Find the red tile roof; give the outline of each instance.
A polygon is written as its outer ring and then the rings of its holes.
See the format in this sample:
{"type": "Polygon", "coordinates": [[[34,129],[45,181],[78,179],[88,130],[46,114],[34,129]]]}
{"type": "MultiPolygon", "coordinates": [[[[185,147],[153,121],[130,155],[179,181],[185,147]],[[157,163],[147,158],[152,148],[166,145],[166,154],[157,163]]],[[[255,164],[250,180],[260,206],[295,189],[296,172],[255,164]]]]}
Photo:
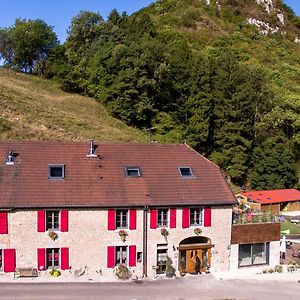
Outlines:
{"type": "Polygon", "coordinates": [[[269,204],[285,202],[300,201],[300,191],[299,191],[295,189],[284,189],[280,190],[272,190],[258,191],[246,192],[240,193],[255,202],[257,202],[263,204],[269,204]]]}
{"type": "Polygon", "coordinates": [[[74,142],[0,142],[0,208],[14,208],[63,207],[97,207],[179,205],[212,205],[233,204],[237,201],[218,167],[186,145],[170,145],[153,143],[145,144],[98,144],[96,150],[97,158],[87,157],[90,143],[74,142]],[[65,164],[65,178],[61,180],[48,180],[48,168],[49,164],[65,164]],[[140,166],[143,176],[139,178],[129,178],[125,176],[124,170],[125,166],[140,166]],[[192,168],[193,178],[185,178],[181,177],[178,170],[179,166],[187,166],[192,168]],[[17,154],[15,165],[6,165],[5,161],[9,149],[17,154]]]}

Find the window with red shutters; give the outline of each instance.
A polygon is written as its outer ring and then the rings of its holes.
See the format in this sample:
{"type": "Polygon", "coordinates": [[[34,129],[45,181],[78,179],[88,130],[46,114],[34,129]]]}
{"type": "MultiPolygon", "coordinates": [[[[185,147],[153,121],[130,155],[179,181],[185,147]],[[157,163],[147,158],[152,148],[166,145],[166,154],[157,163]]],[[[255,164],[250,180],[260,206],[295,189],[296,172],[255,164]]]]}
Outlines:
{"type": "Polygon", "coordinates": [[[129,212],[129,229],[132,230],[136,230],[137,213],[136,209],[130,209],[129,212]]]}
{"type": "Polygon", "coordinates": [[[211,207],[208,207],[204,208],[204,226],[207,227],[211,227],[211,207]]]}
{"type": "Polygon", "coordinates": [[[182,211],[182,228],[189,228],[190,224],[190,209],[188,208],[183,208],[182,211]]]}
{"type": "Polygon", "coordinates": [[[15,249],[5,249],[3,250],[4,262],[4,272],[13,272],[15,271],[16,261],[15,253],[15,249]]]}
{"type": "Polygon", "coordinates": [[[170,228],[176,228],[176,208],[171,208],[170,211],[170,228]]]}
{"type": "Polygon", "coordinates": [[[135,245],[131,245],[130,247],[129,245],[129,266],[131,267],[136,266],[136,247],[135,245]]]}
{"type": "Polygon", "coordinates": [[[8,232],[8,213],[6,212],[0,212],[0,234],[7,234],[8,232]]]}
{"type": "Polygon", "coordinates": [[[43,210],[39,210],[37,213],[37,231],[40,232],[45,232],[46,225],[45,218],[45,211],[43,210]]]}
{"type": "Polygon", "coordinates": [[[61,210],[60,215],[60,231],[63,232],[68,232],[68,210],[61,210]]]}
{"type": "Polygon", "coordinates": [[[38,266],[38,270],[41,271],[45,270],[47,268],[46,265],[46,249],[44,248],[38,248],[37,251],[38,266]]]}
{"type": "Polygon", "coordinates": [[[116,213],[114,209],[108,209],[108,230],[115,230],[115,225],[116,227],[115,220],[116,213]]]}
{"type": "Polygon", "coordinates": [[[63,247],[65,248],[61,248],[61,268],[62,270],[66,270],[70,268],[69,265],[69,248],[63,247]]]}
{"type": "Polygon", "coordinates": [[[107,249],[107,268],[114,268],[115,264],[115,247],[113,246],[108,246],[107,249]]]}
{"type": "Polygon", "coordinates": [[[157,209],[151,209],[150,214],[150,228],[152,229],[156,229],[157,227],[157,209]]]}

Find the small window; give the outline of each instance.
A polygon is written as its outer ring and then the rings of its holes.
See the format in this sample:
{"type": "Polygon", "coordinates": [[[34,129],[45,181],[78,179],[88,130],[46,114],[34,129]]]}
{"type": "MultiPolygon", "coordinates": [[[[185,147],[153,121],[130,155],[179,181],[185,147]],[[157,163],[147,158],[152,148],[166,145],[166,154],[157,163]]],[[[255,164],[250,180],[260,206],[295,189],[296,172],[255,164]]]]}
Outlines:
{"type": "Polygon", "coordinates": [[[3,252],[1,248],[0,250],[0,270],[4,269],[3,268],[3,252]]]}
{"type": "Polygon", "coordinates": [[[64,165],[49,165],[49,178],[52,179],[63,179],[64,177],[64,165]]]}
{"type": "Polygon", "coordinates": [[[59,268],[60,259],[59,248],[47,248],[46,251],[46,257],[47,269],[55,269],[59,268]]]}
{"type": "Polygon", "coordinates": [[[126,176],[129,177],[141,177],[141,172],[139,167],[126,167],[126,176]]]}
{"type": "Polygon", "coordinates": [[[189,177],[193,176],[192,171],[190,167],[180,167],[179,170],[181,176],[184,177],[189,177]]]}
{"type": "Polygon", "coordinates": [[[59,228],[59,211],[46,211],[46,230],[58,230],[59,228]]]}
{"type": "Polygon", "coordinates": [[[116,249],[115,254],[116,255],[115,259],[116,265],[125,264],[126,266],[127,262],[127,246],[118,246],[114,249],[116,249]]]}
{"type": "Polygon", "coordinates": [[[128,210],[116,210],[116,227],[117,229],[122,228],[127,228],[128,226],[128,221],[127,223],[128,215],[128,210]]]}
{"type": "Polygon", "coordinates": [[[190,225],[193,226],[193,225],[195,226],[197,225],[202,226],[203,220],[203,208],[190,208],[190,225]]]}
{"type": "Polygon", "coordinates": [[[158,220],[158,227],[163,227],[168,226],[168,209],[158,209],[157,222],[158,220]]]}
{"type": "Polygon", "coordinates": [[[157,266],[156,270],[157,274],[161,274],[166,273],[167,262],[168,256],[168,251],[167,244],[158,244],[157,247],[157,266]]]}

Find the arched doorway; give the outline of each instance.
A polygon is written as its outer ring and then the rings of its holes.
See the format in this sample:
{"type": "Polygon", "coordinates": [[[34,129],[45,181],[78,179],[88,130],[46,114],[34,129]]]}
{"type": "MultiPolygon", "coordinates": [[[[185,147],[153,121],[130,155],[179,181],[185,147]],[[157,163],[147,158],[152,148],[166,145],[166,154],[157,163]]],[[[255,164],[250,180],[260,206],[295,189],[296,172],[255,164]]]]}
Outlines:
{"type": "Polygon", "coordinates": [[[208,272],[211,266],[211,248],[214,246],[209,238],[202,236],[195,236],[193,237],[189,237],[181,241],[178,248],[179,252],[179,271],[182,273],[196,273],[196,264],[200,265],[200,272],[208,272]]]}

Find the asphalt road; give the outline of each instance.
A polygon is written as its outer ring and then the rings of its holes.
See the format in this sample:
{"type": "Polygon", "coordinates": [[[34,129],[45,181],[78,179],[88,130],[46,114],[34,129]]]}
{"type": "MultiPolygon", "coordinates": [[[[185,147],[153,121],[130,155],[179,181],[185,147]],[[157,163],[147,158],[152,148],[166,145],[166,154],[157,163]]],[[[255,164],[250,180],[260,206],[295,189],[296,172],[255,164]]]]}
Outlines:
{"type": "Polygon", "coordinates": [[[147,281],[138,284],[136,283],[35,283],[31,284],[15,283],[0,283],[0,299],[7,300],[70,300],[102,300],[106,299],[119,300],[171,300],[227,299],[231,299],[284,300],[300,299],[300,282],[263,281],[257,280],[218,280],[211,276],[203,276],[199,275],[192,277],[167,280],[147,281]]]}

